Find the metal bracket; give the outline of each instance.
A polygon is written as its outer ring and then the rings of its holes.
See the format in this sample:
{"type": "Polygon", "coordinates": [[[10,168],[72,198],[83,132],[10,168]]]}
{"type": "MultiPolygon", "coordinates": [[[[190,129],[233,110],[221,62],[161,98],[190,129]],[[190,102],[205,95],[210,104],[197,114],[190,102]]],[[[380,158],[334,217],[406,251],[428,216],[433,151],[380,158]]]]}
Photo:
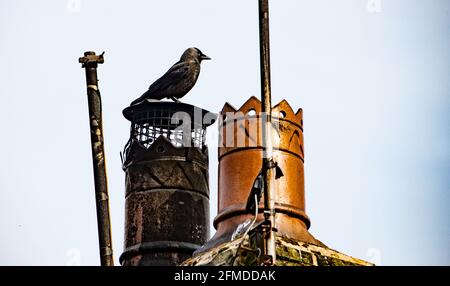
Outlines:
{"type": "Polygon", "coordinates": [[[103,64],[104,62],[104,58],[103,56],[105,52],[101,52],[103,53],[99,55],[94,54],[96,53],[92,51],[89,51],[84,53],[84,57],[80,57],[78,62],[82,64],[82,68],[89,67],[97,67],[97,64],[103,64]]]}
{"type": "Polygon", "coordinates": [[[260,222],[257,226],[250,231],[250,244],[252,247],[260,250],[261,255],[257,257],[257,262],[258,266],[270,266],[274,265],[275,258],[271,255],[267,255],[267,243],[267,239],[271,231],[277,232],[276,228],[272,227],[270,220],[265,220],[260,222]]]}

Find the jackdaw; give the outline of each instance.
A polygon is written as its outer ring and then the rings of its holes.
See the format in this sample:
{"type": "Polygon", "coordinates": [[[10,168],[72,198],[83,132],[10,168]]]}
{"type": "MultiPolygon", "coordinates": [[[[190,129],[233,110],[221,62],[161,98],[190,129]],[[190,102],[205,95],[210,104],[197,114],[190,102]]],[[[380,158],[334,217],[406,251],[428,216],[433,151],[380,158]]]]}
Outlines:
{"type": "Polygon", "coordinates": [[[193,47],[187,49],[182,55],[179,61],[172,66],[164,75],[154,82],[144,94],[130,104],[135,105],[149,99],[153,99],[160,100],[165,98],[169,98],[177,102],[178,100],[189,92],[195,84],[198,78],[200,71],[200,63],[204,60],[210,60],[210,58],[201,52],[198,48],[193,47]]]}

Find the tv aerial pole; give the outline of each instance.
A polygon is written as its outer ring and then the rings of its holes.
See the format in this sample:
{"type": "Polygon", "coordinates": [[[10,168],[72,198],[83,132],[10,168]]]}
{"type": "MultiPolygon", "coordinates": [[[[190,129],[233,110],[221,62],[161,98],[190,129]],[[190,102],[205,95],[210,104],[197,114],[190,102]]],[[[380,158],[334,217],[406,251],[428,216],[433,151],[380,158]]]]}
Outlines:
{"type": "Polygon", "coordinates": [[[263,153],[262,168],[264,196],[264,217],[268,227],[268,232],[264,237],[263,260],[262,265],[274,265],[276,261],[275,234],[275,214],[274,191],[273,181],[274,179],[274,168],[276,165],[273,160],[272,129],[271,83],[270,74],[270,55],[269,32],[269,7],[268,0],[259,0],[259,31],[260,53],[261,96],[262,114],[263,118],[262,129],[263,153]]]}
{"type": "Polygon", "coordinates": [[[97,55],[93,51],[84,52],[84,57],[80,57],[79,61],[85,69],[87,89],[91,140],[91,146],[93,161],[97,217],[98,230],[100,253],[100,258],[101,266],[114,266],[112,245],[108,190],[104,147],[101,98],[98,86],[97,69],[98,65],[104,62],[103,54],[97,55]]]}

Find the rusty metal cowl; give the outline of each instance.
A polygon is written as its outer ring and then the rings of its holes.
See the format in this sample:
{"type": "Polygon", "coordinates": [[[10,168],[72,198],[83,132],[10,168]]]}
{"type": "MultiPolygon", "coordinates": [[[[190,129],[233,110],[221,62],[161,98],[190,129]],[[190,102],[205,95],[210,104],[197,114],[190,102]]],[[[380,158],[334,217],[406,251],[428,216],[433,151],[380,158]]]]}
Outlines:
{"type": "Polygon", "coordinates": [[[123,167],[125,174],[126,199],[125,204],[125,232],[124,251],[120,258],[120,263],[125,266],[163,266],[176,265],[188,258],[205,243],[209,236],[209,192],[208,149],[205,143],[206,128],[212,121],[203,121],[205,115],[214,118],[214,114],[191,105],[183,103],[161,102],[146,102],[141,105],[128,107],[123,114],[131,121],[130,139],[125,147],[123,167]],[[173,120],[179,112],[184,112],[183,120],[173,120]],[[193,120],[195,113],[199,114],[199,120],[193,120]]]}
{"type": "MultiPolygon", "coordinates": [[[[214,220],[214,225],[217,231],[212,239],[198,252],[202,252],[222,243],[230,241],[233,233],[239,225],[253,216],[245,213],[246,202],[255,179],[261,169],[263,148],[261,134],[261,102],[255,97],[251,97],[238,110],[226,102],[221,112],[219,120],[219,130],[220,134],[218,156],[219,160],[218,197],[218,213],[214,220]]],[[[274,158],[285,175],[274,182],[275,192],[276,227],[278,234],[295,239],[320,246],[325,246],[308,232],[310,221],[305,211],[304,180],[303,119],[301,108],[295,113],[287,101],[283,100],[272,108],[272,113],[274,128],[273,134],[274,150],[274,158]]],[[[262,199],[259,205],[259,220],[263,219],[264,204],[262,199]]]]}
{"type": "Polygon", "coordinates": [[[202,151],[197,148],[174,147],[165,137],[161,136],[147,150],[134,141],[131,146],[131,154],[138,158],[125,167],[126,177],[126,193],[125,248],[120,260],[122,265],[175,265],[191,256],[192,252],[199,248],[209,238],[209,198],[207,149],[202,151]]]}

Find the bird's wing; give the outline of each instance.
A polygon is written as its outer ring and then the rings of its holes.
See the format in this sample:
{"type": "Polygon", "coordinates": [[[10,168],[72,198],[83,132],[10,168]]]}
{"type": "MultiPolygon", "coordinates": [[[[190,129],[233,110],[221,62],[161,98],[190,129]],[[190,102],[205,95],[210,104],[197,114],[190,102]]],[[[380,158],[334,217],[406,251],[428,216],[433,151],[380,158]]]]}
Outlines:
{"type": "Polygon", "coordinates": [[[152,84],[151,84],[147,93],[151,94],[159,92],[163,92],[172,84],[177,83],[187,77],[189,73],[189,66],[187,63],[179,61],[174,65],[161,77],[152,84]]]}
{"type": "Polygon", "coordinates": [[[132,102],[131,105],[134,105],[139,103],[146,99],[150,98],[155,99],[161,99],[166,97],[166,93],[167,89],[171,84],[175,84],[184,79],[188,75],[189,71],[189,66],[186,62],[179,61],[170,68],[166,73],[153,83],[152,83],[147,91],[137,99],[132,102]]]}

